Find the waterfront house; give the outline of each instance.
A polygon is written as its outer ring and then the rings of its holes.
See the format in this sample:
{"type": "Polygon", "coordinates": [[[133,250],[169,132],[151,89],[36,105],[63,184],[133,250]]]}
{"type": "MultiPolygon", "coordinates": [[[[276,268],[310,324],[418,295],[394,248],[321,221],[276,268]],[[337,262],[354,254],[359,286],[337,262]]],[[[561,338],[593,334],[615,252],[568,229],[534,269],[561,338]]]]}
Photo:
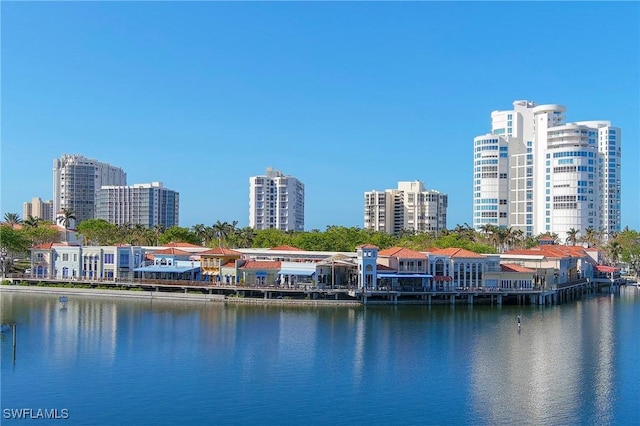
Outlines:
{"type": "Polygon", "coordinates": [[[133,269],[137,276],[143,279],[160,280],[183,281],[187,280],[192,281],[200,281],[201,277],[200,270],[200,263],[191,253],[173,247],[153,252],[147,255],[153,262],[133,269]]]}
{"type": "Polygon", "coordinates": [[[391,247],[378,252],[378,275],[379,285],[392,290],[407,291],[424,291],[431,283],[430,279],[434,276],[427,273],[428,259],[426,254],[406,248],[400,247],[391,247]],[[386,272],[380,269],[381,265],[387,268],[386,272]]]}
{"type": "Polygon", "coordinates": [[[242,253],[231,249],[219,247],[198,253],[204,281],[211,281],[215,283],[220,283],[231,284],[236,282],[236,261],[242,257],[242,253]]]}
{"type": "Polygon", "coordinates": [[[133,277],[131,272],[135,266],[140,265],[144,251],[140,247],[124,245],[118,246],[81,246],[64,243],[46,243],[31,247],[31,275],[40,278],[65,279],[76,279],[80,278],[113,280],[118,279],[128,279],[133,277]]]}
{"type": "Polygon", "coordinates": [[[259,261],[242,259],[237,261],[239,282],[242,285],[254,285],[259,287],[270,286],[274,286],[278,284],[281,267],[281,262],[279,261],[263,260],[259,261]]]}
{"type": "Polygon", "coordinates": [[[39,244],[31,248],[31,265],[32,276],[40,278],[49,278],[53,275],[55,255],[53,247],[57,245],[65,245],[62,243],[50,243],[39,244]]]}
{"type": "Polygon", "coordinates": [[[358,268],[355,258],[347,256],[342,253],[338,253],[329,257],[322,261],[318,262],[317,267],[317,283],[322,288],[345,288],[350,287],[353,283],[357,282],[358,268]]]}
{"type": "Polygon", "coordinates": [[[501,266],[501,271],[499,283],[499,289],[504,290],[532,290],[534,287],[534,283],[536,276],[536,270],[522,266],[518,264],[504,263],[499,266],[501,266]]]}
{"type": "Polygon", "coordinates": [[[317,283],[317,262],[301,262],[281,261],[280,266],[278,282],[279,285],[287,287],[294,287],[304,285],[315,286],[317,283]]]}
{"type": "Polygon", "coordinates": [[[428,271],[434,278],[434,290],[445,290],[468,289],[482,288],[485,286],[483,272],[488,259],[484,256],[461,248],[451,248],[441,249],[431,249],[427,251],[428,259],[428,271]]]}
{"type": "Polygon", "coordinates": [[[564,246],[548,244],[544,244],[533,248],[511,250],[500,255],[503,262],[517,264],[535,270],[534,285],[548,288],[587,278],[593,278],[594,264],[593,258],[580,246],[564,246]]]}

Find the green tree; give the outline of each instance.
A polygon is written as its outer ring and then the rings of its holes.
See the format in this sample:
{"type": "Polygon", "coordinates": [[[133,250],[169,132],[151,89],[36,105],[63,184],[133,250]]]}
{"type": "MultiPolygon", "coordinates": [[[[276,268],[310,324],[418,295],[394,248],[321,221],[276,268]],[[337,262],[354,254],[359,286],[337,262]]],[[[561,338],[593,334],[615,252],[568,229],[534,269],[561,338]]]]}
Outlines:
{"type": "Polygon", "coordinates": [[[609,261],[613,266],[617,265],[623,250],[622,246],[619,242],[614,240],[609,243],[606,247],[606,251],[609,261]]]}
{"type": "Polygon", "coordinates": [[[4,218],[4,223],[11,226],[15,225],[22,224],[22,220],[19,215],[18,213],[5,213],[4,218]]]}
{"type": "Polygon", "coordinates": [[[68,229],[71,223],[71,221],[76,219],[75,215],[72,209],[67,208],[63,208],[65,209],[62,209],[62,215],[58,217],[58,221],[65,229],[65,241],[68,241],[68,229]]]}
{"type": "Polygon", "coordinates": [[[96,246],[120,243],[117,226],[102,219],[89,219],[82,221],[78,226],[76,231],[84,237],[85,245],[98,245],[96,246]]]}
{"type": "Polygon", "coordinates": [[[207,246],[208,243],[207,232],[206,228],[204,224],[195,224],[191,229],[191,231],[195,234],[199,241],[199,244],[203,246],[207,246]]]}
{"type": "Polygon", "coordinates": [[[35,227],[26,227],[20,230],[26,240],[29,241],[30,245],[35,245],[52,242],[56,242],[60,241],[60,233],[57,227],[50,223],[45,223],[35,227]]]}
{"type": "Polygon", "coordinates": [[[269,228],[271,229],[256,230],[253,247],[262,248],[274,247],[284,245],[293,245],[290,236],[283,231],[273,228],[269,228]]]}
{"type": "Polygon", "coordinates": [[[11,226],[5,225],[0,225],[0,246],[4,248],[9,252],[19,254],[26,253],[30,246],[30,242],[25,236],[24,232],[15,229],[11,226]]]}
{"type": "Polygon", "coordinates": [[[256,236],[256,232],[253,228],[249,227],[244,227],[239,230],[237,240],[237,248],[249,248],[253,247],[254,240],[256,236]]]}
{"type": "Polygon", "coordinates": [[[160,245],[166,244],[170,242],[181,242],[193,244],[198,244],[198,237],[188,228],[181,227],[177,226],[174,226],[167,229],[160,237],[160,245]]]}
{"type": "Polygon", "coordinates": [[[163,233],[164,233],[166,229],[165,225],[161,224],[157,224],[152,228],[154,239],[154,243],[157,247],[159,244],[160,238],[163,233]]]}
{"type": "Polygon", "coordinates": [[[218,246],[221,248],[225,242],[229,235],[230,229],[230,225],[226,222],[221,222],[219,219],[212,227],[213,233],[218,241],[218,246]]]}
{"type": "Polygon", "coordinates": [[[600,242],[599,233],[600,232],[596,231],[593,227],[589,227],[585,230],[585,234],[581,239],[580,237],[580,241],[587,243],[588,247],[593,247],[598,246],[600,242]]]}
{"type": "Polygon", "coordinates": [[[23,221],[23,225],[28,228],[33,228],[38,227],[42,222],[43,224],[43,220],[38,217],[34,217],[30,215],[25,219],[23,221]]]}
{"type": "Polygon", "coordinates": [[[632,230],[625,226],[624,230],[616,235],[615,241],[619,243],[622,248],[620,258],[621,261],[628,264],[631,272],[635,277],[640,277],[640,234],[638,231],[632,230]]]}
{"type": "Polygon", "coordinates": [[[567,234],[566,243],[575,246],[578,240],[577,234],[578,235],[580,231],[574,228],[570,228],[567,232],[567,234]]]}

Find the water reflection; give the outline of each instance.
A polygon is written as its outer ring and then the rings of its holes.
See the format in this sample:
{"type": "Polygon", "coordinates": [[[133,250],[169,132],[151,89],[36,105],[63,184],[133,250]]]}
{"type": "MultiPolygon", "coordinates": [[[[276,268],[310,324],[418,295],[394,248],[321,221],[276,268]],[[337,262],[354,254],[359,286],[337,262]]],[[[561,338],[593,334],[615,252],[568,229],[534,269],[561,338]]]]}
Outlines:
{"type": "MultiPolygon", "coordinates": [[[[102,421],[121,424],[123,418],[108,417],[110,412],[129,411],[144,404],[154,407],[152,416],[134,419],[136,424],[172,423],[271,424],[286,417],[291,424],[316,419],[316,423],[493,424],[613,424],[636,418],[631,408],[640,403],[637,326],[640,318],[638,291],[632,289],[614,297],[600,297],[552,307],[445,306],[289,307],[153,300],[71,297],[63,311],[57,296],[2,293],[2,320],[13,319],[19,324],[18,358],[15,371],[2,366],[3,382],[12,392],[3,392],[3,406],[60,397],[59,382],[64,380],[66,401],[83,401],[88,380],[102,384],[91,394],[95,400],[106,401],[102,421]],[[178,404],[193,417],[177,418],[171,408],[178,404]],[[48,376],[36,389],[23,384],[44,374],[48,376]],[[242,401],[252,401],[241,419],[235,407],[242,401]],[[135,400],[113,398],[124,393],[137,394],[135,400]],[[214,395],[210,406],[196,402],[214,395]],[[522,329],[517,328],[516,315],[522,315],[522,329]]],[[[94,411],[90,402],[74,402],[75,415],[84,422],[94,411]]],[[[2,360],[7,361],[9,340],[2,338],[2,360]]]]}

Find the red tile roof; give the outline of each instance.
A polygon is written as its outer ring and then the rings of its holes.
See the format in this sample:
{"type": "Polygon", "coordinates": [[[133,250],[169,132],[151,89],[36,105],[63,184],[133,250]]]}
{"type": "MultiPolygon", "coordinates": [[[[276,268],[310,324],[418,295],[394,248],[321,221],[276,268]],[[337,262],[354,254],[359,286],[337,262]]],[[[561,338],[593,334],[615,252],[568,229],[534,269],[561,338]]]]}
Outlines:
{"type": "Polygon", "coordinates": [[[379,271],[395,271],[395,269],[387,266],[385,265],[377,264],[376,266],[376,270],[379,271]]]}
{"type": "Polygon", "coordinates": [[[516,264],[509,263],[505,263],[500,265],[501,266],[501,270],[505,272],[518,272],[531,273],[535,272],[535,270],[516,264]]]}
{"type": "Polygon", "coordinates": [[[230,260],[228,261],[221,266],[223,267],[234,267],[235,265],[235,260],[230,260]]]}
{"type": "Polygon", "coordinates": [[[224,256],[235,255],[240,256],[243,254],[239,252],[231,249],[218,247],[209,250],[198,253],[200,255],[213,255],[224,256]]]}
{"type": "Polygon", "coordinates": [[[378,249],[380,248],[376,246],[371,244],[363,244],[358,246],[357,245],[356,249],[361,248],[373,248],[378,249]]]}
{"type": "Polygon", "coordinates": [[[438,255],[445,255],[454,258],[484,258],[484,256],[471,251],[465,249],[459,248],[449,247],[451,248],[440,249],[436,249],[430,253],[438,255]]]}
{"type": "Polygon", "coordinates": [[[379,251],[379,256],[388,257],[395,257],[405,259],[426,259],[426,255],[417,251],[406,248],[400,247],[391,247],[386,249],[379,251]]]}
{"type": "Polygon", "coordinates": [[[32,249],[43,250],[50,249],[53,247],[54,243],[50,242],[46,243],[42,243],[32,247],[32,249]]]}
{"type": "Polygon", "coordinates": [[[66,242],[48,242],[46,243],[42,243],[38,245],[32,247],[31,249],[48,250],[52,248],[53,247],[80,247],[76,244],[70,244],[66,242]]]}
{"type": "Polygon", "coordinates": [[[548,245],[540,245],[540,246],[528,249],[517,249],[506,252],[503,254],[520,255],[541,255],[550,258],[582,257],[586,257],[588,256],[584,248],[580,246],[549,245],[548,245]]]}
{"type": "Polygon", "coordinates": [[[281,261],[248,261],[239,269],[252,269],[256,270],[263,269],[281,269],[281,261]]]}
{"type": "Polygon", "coordinates": [[[595,269],[600,272],[605,272],[609,273],[616,272],[620,270],[620,268],[615,267],[611,266],[601,265],[597,265],[596,264],[595,269]]]}
{"type": "Polygon", "coordinates": [[[151,254],[152,256],[165,254],[179,256],[191,256],[191,253],[172,247],[173,248],[168,248],[161,250],[152,252],[151,254]]]}
{"type": "Polygon", "coordinates": [[[193,248],[202,248],[202,246],[184,242],[170,242],[166,244],[165,243],[164,247],[174,247],[193,248]]]}
{"type": "Polygon", "coordinates": [[[301,249],[293,246],[287,245],[281,245],[283,246],[279,246],[270,248],[270,250],[291,251],[305,251],[301,249]]]}

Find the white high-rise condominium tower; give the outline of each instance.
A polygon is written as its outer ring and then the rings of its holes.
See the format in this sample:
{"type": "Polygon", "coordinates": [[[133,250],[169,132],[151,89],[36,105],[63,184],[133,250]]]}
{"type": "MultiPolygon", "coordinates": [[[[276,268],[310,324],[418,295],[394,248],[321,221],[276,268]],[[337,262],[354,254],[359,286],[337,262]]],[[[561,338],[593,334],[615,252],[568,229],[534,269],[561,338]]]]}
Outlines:
{"type": "Polygon", "coordinates": [[[267,167],[265,175],[249,177],[249,227],[260,230],[273,228],[285,231],[304,231],[304,209],[305,187],[297,178],[283,174],[279,171],[267,167]]]}
{"type": "Polygon", "coordinates": [[[384,191],[370,191],[364,193],[364,228],[391,234],[398,234],[404,230],[419,232],[437,232],[446,228],[447,210],[447,195],[434,190],[426,190],[423,182],[419,181],[398,182],[398,189],[388,189],[384,191]]]}
{"type": "Polygon", "coordinates": [[[588,121],[565,123],[565,107],[561,105],[538,105],[530,101],[515,101],[513,110],[491,112],[492,128],[491,133],[474,138],[474,163],[473,220],[474,228],[480,229],[487,224],[518,229],[531,236],[548,232],[556,234],[565,242],[568,230],[574,229],[584,235],[586,228],[592,228],[597,231],[616,232],[620,231],[620,174],[621,164],[620,129],[611,126],[609,121],[588,121]]]}
{"type": "Polygon", "coordinates": [[[69,155],[65,154],[59,159],[54,159],[53,164],[53,212],[55,216],[63,209],[70,209],[76,218],[76,223],[95,217],[95,198],[97,189],[104,185],[126,185],[126,173],[120,168],[92,159],[88,159],[81,155],[69,155]]]}
{"type": "Polygon", "coordinates": [[[163,187],[162,182],[153,182],[148,184],[135,184],[131,186],[103,186],[97,191],[96,200],[96,217],[117,225],[129,224],[134,225],[139,224],[151,229],[158,224],[168,228],[179,225],[179,193],[163,187]]]}

